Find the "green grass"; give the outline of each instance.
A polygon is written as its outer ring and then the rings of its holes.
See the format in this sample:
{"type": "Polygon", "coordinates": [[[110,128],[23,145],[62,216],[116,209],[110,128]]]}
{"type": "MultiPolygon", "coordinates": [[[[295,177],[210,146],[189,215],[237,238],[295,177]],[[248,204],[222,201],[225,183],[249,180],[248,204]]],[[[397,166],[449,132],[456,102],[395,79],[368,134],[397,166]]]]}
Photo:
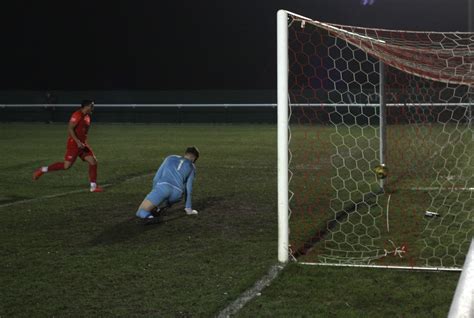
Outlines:
{"type": "Polygon", "coordinates": [[[473,191],[449,191],[453,187],[474,187],[474,145],[471,131],[456,125],[388,125],[387,161],[389,173],[384,192],[380,191],[379,181],[372,170],[379,162],[378,156],[379,148],[378,127],[370,126],[315,126],[293,126],[291,147],[293,156],[290,168],[294,174],[290,186],[295,196],[291,204],[291,243],[294,251],[304,251],[304,261],[330,263],[351,263],[416,266],[428,266],[461,267],[474,231],[474,220],[472,216],[474,205],[473,191]],[[431,220],[424,216],[426,210],[437,212],[442,216],[431,220]],[[402,258],[392,253],[397,247],[405,250],[402,258]],[[435,189],[429,191],[412,190],[418,187],[435,189]]]}
{"type": "Polygon", "coordinates": [[[112,185],[102,194],[87,193],[87,166],[79,161],[70,171],[47,174],[35,183],[31,181],[32,170],[38,166],[62,159],[65,143],[65,125],[33,125],[7,124],[1,126],[1,147],[6,155],[0,160],[1,195],[3,203],[83,189],[82,193],[1,208],[2,274],[1,316],[66,316],[70,315],[153,316],[209,316],[217,312],[265,273],[276,257],[275,168],[274,127],[233,126],[95,125],[91,131],[90,142],[99,159],[99,182],[112,185]],[[202,212],[198,217],[183,217],[182,205],[169,212],[167,223],[147,227],[137,225],[133,219],[137,207],[150,188],[153,175],[165,155],[183,152],[186,146],[196,144],[203,154],[197,164],[197,177],[195,182],[194,207],[202,212]],[[128,181],[131,177],[145,175],[128,181]]]}
{"type": "Polygon", "coordinates": [[[456,274],[450,273],[404,272],[394,270],[335,268],[291,264],[275,282],[239,312],[238,317],[255,317],[255,312],[260,317],[446,317],[449,310],[449,306],[456,284],[456,274]]]}
{"type": "MultiPolygon", "coordinates": [[[[276,168],[276,128],[269,125],[167,125],[93,124],[89,141],[99,159],[99,184],[109,184],[104,193],[88,193],[87,166],[79,160],[71,170],[48,174],[35,183],[31,181],[32,171],[39,166],[62,160],[65,151],[66,125],[26,124],[0,124],[0,205],[31,199],[35,201],[0,207],[1,240],[0,291],[0,317],[43,316],[212,317],[254,284],[276,260],[277,217],[276,168]],[[144,226],[134,220],[135,209],[150,189],[153,174],[166,155],[182,153],[186,146],[195,144],[201,150],[194,190],[194,207],[201,212],[197,217],[184,216],[182,203],[169,211],[163,224],[144,226]],[[54,198],[43,197],[81,189],[85,191],[54,198]]],[[[416,316],[415,307],[428,316],[445,317],[459,273],[416,273],[290,266],[263,296],[242,311],[243,316],[285,316],[285,312],[297,316],[324,316],[329,312],[336,316],[393,316],[396,306],[407,307],[400,316],[416,316]],[[371,302],[375,283],[382,296],[397,291],[396,297],[389,300],[390,306],[379,302],[371,302]],[[345,301],[351,306],[338,310],[334,308],[349,292],[354,298],[345,301]],[[315,286],[326,297],[323,303],[313,293],[315,286]]]]}

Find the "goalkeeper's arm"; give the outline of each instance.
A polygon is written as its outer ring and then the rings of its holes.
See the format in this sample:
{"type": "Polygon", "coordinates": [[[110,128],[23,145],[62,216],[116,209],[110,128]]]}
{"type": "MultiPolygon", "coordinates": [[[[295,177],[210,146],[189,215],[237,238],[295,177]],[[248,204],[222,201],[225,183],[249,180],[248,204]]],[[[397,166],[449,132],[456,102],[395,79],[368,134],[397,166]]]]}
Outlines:
{"type": "Polygon", "coordinates": [[[197,211],[192,209],[192,193],[193,183],[195,175],[195,172],[193,171],[188,178],[186,184],[186,189],[185,194],[186,198],[185,203],[185,210],[187,214],[195,214],[199,213],[197,211]]]}

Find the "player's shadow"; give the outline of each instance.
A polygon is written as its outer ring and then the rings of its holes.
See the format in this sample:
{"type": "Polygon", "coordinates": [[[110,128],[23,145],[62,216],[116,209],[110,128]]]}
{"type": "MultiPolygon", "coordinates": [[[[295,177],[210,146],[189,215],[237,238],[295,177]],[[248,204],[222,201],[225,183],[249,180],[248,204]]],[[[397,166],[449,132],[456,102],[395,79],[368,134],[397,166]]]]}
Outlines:
{"type": "MultiPolygon", "coordinates": [[[[89,241],[89,244],[93,246],[100,245],[107,245],[120,243],[130,241],[139,236],[144,232],[157,230],[168,223],[178,220],[187,216],[183,210],[185,206],[179,205],[174,206],[166,211],[161,219],[149,222],[133,217],[127,219],[105,230],[96,237],[89,241]]],[[[218,197],[209,197],[207,198],[195,200],[195,205],[198,210],[200,206],[204,208],[199,212],[204,214],[207,209],[217,205],[224,198],[218,197]]]]}
{"type": "Polygon", "coordinates": [[[110,228],[107,229],[90,241],[90,244],[94,246],[99,245],[104,245],[115,244],[132,240],[143,233],[152,230],[156,230],[167,223],[177,220],[186,216],[184,212],[179,214],[175,213],[171,216],[168,216],[161,220],[156,220],[147,222],[141,219],[133,217],[119,223],[110,228]]]}

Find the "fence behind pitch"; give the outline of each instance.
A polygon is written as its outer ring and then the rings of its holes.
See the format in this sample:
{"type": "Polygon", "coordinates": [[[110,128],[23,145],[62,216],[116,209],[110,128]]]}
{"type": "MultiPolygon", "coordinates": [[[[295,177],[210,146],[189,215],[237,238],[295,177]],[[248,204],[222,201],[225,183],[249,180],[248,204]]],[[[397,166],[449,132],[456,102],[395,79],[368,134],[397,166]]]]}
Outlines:
{"type": "MultiPolygon", "coordinates": [[[[120,122],[143,123],[276,123],[276,104],[96,104],[93,117],[94,122],[120,122]]],[[[75,104],[4,104],[0,106],[0,122],[67,122],[72,112],[79,107],[75,104]]]]}

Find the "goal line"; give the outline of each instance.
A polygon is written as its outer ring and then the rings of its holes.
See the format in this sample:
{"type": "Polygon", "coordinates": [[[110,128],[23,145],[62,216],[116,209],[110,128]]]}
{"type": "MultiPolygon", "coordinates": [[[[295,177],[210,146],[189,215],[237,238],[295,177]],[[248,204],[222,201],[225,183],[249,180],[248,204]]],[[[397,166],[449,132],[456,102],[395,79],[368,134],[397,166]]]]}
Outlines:
{"type": "Polygon", "coordinates": [[[298,264],[305,265],[315,266],[348,267],[363,268],[386,269],[412,270],[419,271],[439,271],[458,272],[462,271],[462,268],[452,267],[430,267],[408,266],[382,265],[373,265],[367,264],[369,265],[359,264],[335,264],[308,262],[298,262],[298,264]]]}

